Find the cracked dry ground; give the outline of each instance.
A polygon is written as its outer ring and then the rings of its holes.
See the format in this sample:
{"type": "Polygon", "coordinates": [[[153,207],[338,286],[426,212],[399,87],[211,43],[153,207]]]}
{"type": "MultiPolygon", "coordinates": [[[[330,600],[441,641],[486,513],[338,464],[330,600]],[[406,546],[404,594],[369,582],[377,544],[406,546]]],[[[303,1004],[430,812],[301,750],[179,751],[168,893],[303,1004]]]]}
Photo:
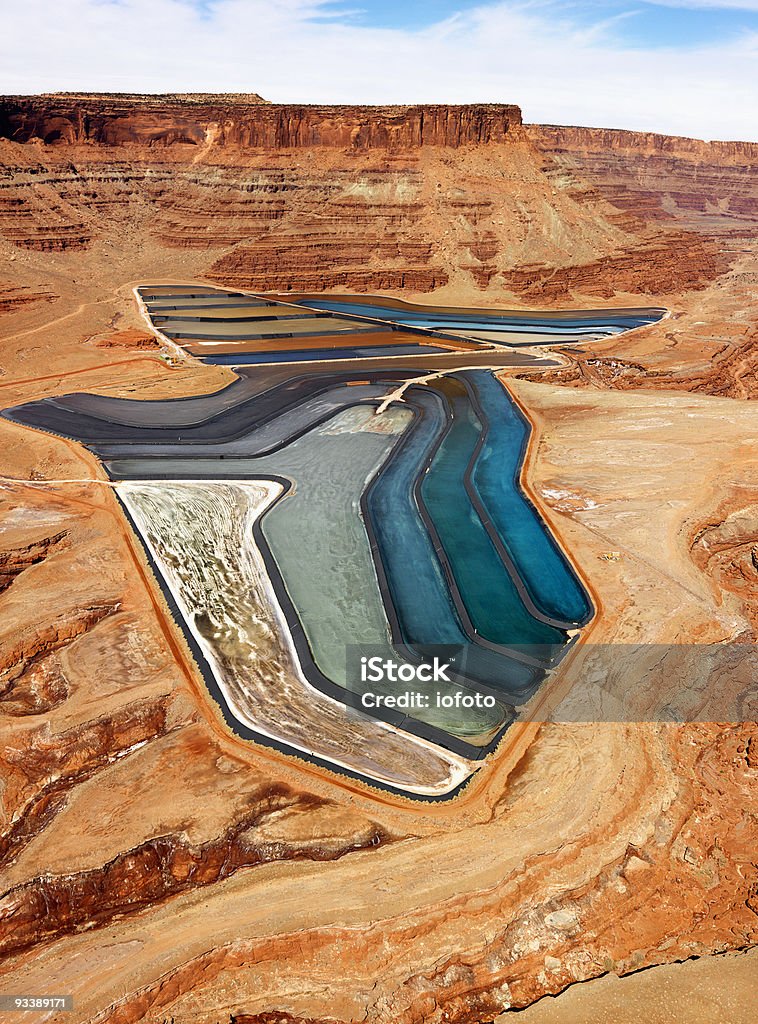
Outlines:
{"type": "MultiPolygon", "coordinates": [[[[6,482],[0,492],[3,538],[0,650],[2,654],[3,830],[0,919],[2,989],[74,991],[76,1010],[67,1020],[158,1021],[485,1021],[581,980],[753,945],[758,937],[757,827],[758,735],[755,725],[595,724],[527,726],[513,735],[457,802],[413,806],[232,738],[218,722],[107,487],[92,483],[43,486],[6,482]]],[[[594,639],[698,637],[704,643],[752,635],[756,572],[749,537],[754,510],[748,484],[755,453],[744,441],[758,426],[751,404],[687,394],[589,392],[524,382],[513,384],[535,418],[541,441],[533,448],[532,487],[602,599],[594,639]],[[631,431],[638,458],[614,461],[607,452],[623,452],[631,431]],[[697,482],[692,471],[693,436],[699,437],[697,482]]],[[[3,424],[7,463],[21,479],[41,465],[50,479],[96,476],[95,463],[66,443],[3,424]]]]}

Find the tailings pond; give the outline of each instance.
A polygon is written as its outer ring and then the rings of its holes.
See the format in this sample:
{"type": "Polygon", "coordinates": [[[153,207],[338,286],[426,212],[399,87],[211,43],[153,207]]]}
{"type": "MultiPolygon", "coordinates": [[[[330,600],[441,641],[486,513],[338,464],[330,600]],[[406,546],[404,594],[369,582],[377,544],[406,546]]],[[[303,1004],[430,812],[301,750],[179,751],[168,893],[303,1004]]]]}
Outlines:
{"type": "MultiPolygon", "coordinates": [[[[495,373],[491,345],[445,335],[454,329],[530,335],[542,341],[602,337],[654,321],[663,310],[615,310],[550,314],[424,309],[389,300],[302,296],[293,302],[199,286],[139,288],[144,313],[162,335],[208,361],[237,360],[236,381],[217,393],[176,400],[143,401],[74,393],[21,405],[2,414],[19,424],[78,440],[100,458],[145,549],[171,608],[227,721],[237,731],[397,788],[403,760],[393,753],[397,773],[381,760],[382,735],[388,751],[403,737],[414,758],[443,764],[447,779],[461,780],[494,746],[594,614],[590,598],[565,551],[521,487],[520,474],[531,428],[495,373]],[[354,658],[356,650],[414,669],[439,653],[450,663],[449,676],[436,686],[443,700],[431,706],[366,705],[354,658]],[[413,382],[443,368],[445,372],[418,385],[413,382]]],[[[385,678],[374,688],[384,699],[407,691],[404,683],[385,678]]]]}

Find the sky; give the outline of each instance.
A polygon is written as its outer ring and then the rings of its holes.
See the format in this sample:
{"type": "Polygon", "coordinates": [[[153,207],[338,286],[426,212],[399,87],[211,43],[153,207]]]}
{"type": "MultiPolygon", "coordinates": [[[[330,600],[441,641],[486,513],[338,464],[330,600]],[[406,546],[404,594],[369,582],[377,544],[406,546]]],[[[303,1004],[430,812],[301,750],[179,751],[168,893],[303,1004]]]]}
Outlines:
{"type": "Polygon", "coordinates": [[[758,141],[758,0],[507,0],[495,3],[442,0],[155,0],[1,0],[0,94],[64,91],[150,92],[255,92],[274,102],[347,103],[492,102],[517,103],[528,122],[624,128],[706,138],[758,141]]]}

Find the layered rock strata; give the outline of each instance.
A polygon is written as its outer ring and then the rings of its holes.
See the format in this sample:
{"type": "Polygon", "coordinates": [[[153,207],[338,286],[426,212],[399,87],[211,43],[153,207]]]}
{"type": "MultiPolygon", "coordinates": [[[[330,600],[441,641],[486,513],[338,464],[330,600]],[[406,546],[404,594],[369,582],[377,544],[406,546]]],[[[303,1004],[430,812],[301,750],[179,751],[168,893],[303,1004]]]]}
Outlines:
{"type": "Polygon", "coordinates": [[[515,105],[439,105],[371,107],[266,104],[259,96],[167,96],[123,97],[93,94],[52,94],[32,97],[6,97],[0,100],[0,135],[24,143],[36,138],[48,144],[98,143],[106,146],[132,144],[164,145],[213,143],[223,146],[272,150],[316,147],[404,149],[430,145],[452,147],[502,142],[513,127],[521,124],[521,112],[515,105]]]}
{"type": "Polygon", "coordinates": [[[758,223],[758,144],[741,142],[712,142],[647,133],[589,128],[528,125],[527,133],[538,149],[554,161],[556,182],[573,176],[590,184],[607,200],[627,213],[646,220],[675,222],[685,227],[721,234],[735,232],[754,232],[758,223]]]}
{"type": "MultiPolygon", "coordinates": [[[[0,234],[18,249],[49,253],[87,251],[115,242],[158,252],[178,250],[203,254],[202,266],[218,282],[259,289],[320,290],[327,288],[427,292],[451,286],[469,293],[521,286],[507,274],[518,266],[592,264],[612,291],[647,285],[603,260],[638,247],[643,261],[646,247],[663,246],[656,232],[585,190],[560,188],[550,173],[550,159],[529,139],[516,106],[319,107],[260,104],[226,98],[58,96],[7,97],[0,107],[0,188],[0,234]]],[[[686,255],[667,273],[671,286],[704,284],[714,269],[697,253],[686,255]]]]}
{"type": "MultiPolygon", "coordinates": [[[[476,1024],[590,978],[695,958],[718,969],[719,986],[708,990],[707,1016],[738,1021],[739,1010],[723,1005],[729,958],[708,955],[756,945],[755,803],[758,741],[754,724],[548,725],[501,749],[456,803],[421,811],[231,737],[213,715],[110,492],[90,457],[64,440],[1,422],[3,473],[0,507],[5,590],[0,596],[0,656],[4,669],[18,666],[19,637],[43,639],[51,608],[82,629],[15,678],[15,708],[2,718],[2,926],[4,991],[74,991],[73,1021],[242,1022],[346,1021],[476,1024]],[[95,621],[76,620],[82,609],[114,609],[95,621]]],[[[758,262],[754,241],[752,152],[698,143],[594,137],[566,128],[542,141],[514,124],[503,143],[398,150],[326,146],[267,152],[180,142],[176,126],[151,122],[137,143],[0,142],[0,250],[13,284],[58,298],[14,306],[3,315],[2,402],[7,406],[75,390],[135,399],[203,394],[230,381],[229,372],[189,363],[172,370],[151,355],[99,348],[93,338],[144,325],[134,316],[131,286],[136,280],[197,281],[238,245],[253,251],[260,235],[275,261],[270,229],[284,234],[274,288],[307,273],[321,287],[348,273],[371,287],[389,268],[357,263],[367,236],[430,242],[428,268],[449,277],[439,301],[514,305],[500,274],[528,273],[508,285],[565,304],[590,305],[573,288],[646,287],[673,315],[657,325],[596,345],[565,372],[584,390],[521,381],[517,391],[539,427],[526,472],[535,500],[586,571],[602,606],[593,640],[617,644],[639,641],[720,645],[755,639],[754,454],[755,333],[758,262]],[[345,239],[345,263],[324,268],[290,241],[300,234],[345,239]],[[665,272],[665,296],[648,265],[665,256],[669,236],[682,248],[682,278],[665,272]],[[684,228],[724,250],[732,268],[708,267],[684,228]],[[540,265],[580,274],[552,293],[540,265]]],[[[668,987],[642,972],[670,1003],[668,987]]],[[[188,122],[199,101],[181,101],[188,122]]],[[[626,294],[613,305],[647,304],[626,294]]]]}

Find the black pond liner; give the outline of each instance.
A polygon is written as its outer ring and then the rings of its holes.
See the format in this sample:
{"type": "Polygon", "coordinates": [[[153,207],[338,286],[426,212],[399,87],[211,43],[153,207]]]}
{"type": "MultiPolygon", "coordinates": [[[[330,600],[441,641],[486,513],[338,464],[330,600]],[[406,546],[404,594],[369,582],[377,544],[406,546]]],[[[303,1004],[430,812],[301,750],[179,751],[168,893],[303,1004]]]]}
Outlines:
{"type": "MultiPolygon", "coordinates": [[[[212,365],[228,365],[235,368],[254,365],[267,366],[280,364],[329,362],[346,359],[353,360],[421,356],[432,354],[449,354],[449,350],[438,346],[409,344],[390,346],[384,346],[379,343],[364,347],[338,347],[311,349],[271,350],[261,350],[237,354],[224,352],[214,356],[198,356],[204,363],[212,365]]],[[[351,331],[345,333],[351,337],[374,332],[351,331]]]]}
{"type": "MultiPolygon", "coordinates": [[[[335,373],[326,371],[318,374],[301,374],[287,379],[260,393],[246,397],[239,403],[197,424],[179,427],[142,427],[112,422],[103,417],[72,411],[51,398],[41,399],[0,411],[0,415],[12,422],[78,441],[86,446],[106,444],[110,441],[126,444],[133,443],[143,445],[154,439],[158,443],[179,443],[197,438],[198,442],[233,441],[297,405],[307,398],[316,397],[338,384],[355,379],[356,371],[335,373]],[[229,420],[238,421],[236,428],[227,434],[218,430],[229,420]],[[75,428],[83,423],[89,424],[90,434],[84,434],[75,428]],[[254,415],[249,419],[244,419],[243,414],[249,411],[254,415]],[[102,436],[109,426],[112,436],[102,436]],[[145,434],[153,435],[145,441],[145,434]],[[139,430],[139,439],[134,436],[139,430]]],[[[377,379],[393,380],[405,373],[416,374],[420,371],[395,367],[376,371],[377,379]]]]}
{"type": "Polygon", "coordinates": [[[262,316],[244,316],[226,317],[195,315],[184,314],[179,316],[150,311],[151,318],[156,326],[171,322],[192,323],[230,324],[241,323],[267,323],[273,321],[291,321],[321,319],[327,320],[336,318],[335,314],[323,313],[309,310],[302,312],[273,313],[262,316]]]}
{"type": "MultiPolygon", "coordinates": [[[[293,331],[268,333],[264,332],[258,332],[232,335],[214,336],[208,332],[198,334],[171,329],[161,331],[166,337],[177,342],[187,341],[192,343],[206,341],[204,342],[230,343],[238,341],[261,341],[283,339],[294,339],[329,336],[329,332],[320,330],[297,332],[293,331]]],[[[333,332],[333,336],[341,338],[368,333],[374,333],[367,330],[347,329],[333,332]]],[[[203,353],[189,353],[201,358],[203,353]]],[[[226,354],[219,351],[219,355],[226,354]]],[[[285,318],[289,320],[294,318],[285,318]]]]}
{"type": "MultiPolygon", "coordinates": [[[[241,453],[227,452],[214,454],[212,450],[207,454],[195,452],[185,455],[178,452],[168,455],[160,454],[156,455],[148,451],[126,454],[107,452],[107,446],[93,444],[88,446],[104,464],[115,463],[131,458],[154,459],[157,466],[165,458],[169,458],[172,462],[186,460],[189,464],[200,458],[214,458],[220,461],[233,464],[235,460],[250,460],[265,457],[276,453],[325,423],[347,408],[359,407],[374,403],[376,399],[368,398],[359,401],[351,400],[349,396],[351,390],[346,384],[336,384],[334,390],[342,388],[346,391],[345,401],[325,411],[321,414],[267,447],[253,453],[241,453]]],[[[266,426],[280,416],[273,416],[242,436],[246,438],[256,431],[266,426]]],[[[207,446],[212,449],[216,441],[199,441],[192,443],[201,446],[207,446]]],[[[137,447],[140,442],[127,442],[137,447]]],[[[243,479],[243,477],[231,477],[228,479],[243,479]]],[[[286,415],[288,410],[281,415],[286,415]]]]}
{"type": "MultiPolygon", "coordinates": [[[[156,306],[159,300],[150,300],[145,302],[147,311],[151,318],[164,316],[170,313],[210,310],[217,309],[251,309],[272,308],[281,304],[272,302],[265,302],[252,297],[245,297],[245,301],[239,302],[228,302],[222,299],[198,305],[175,304],[169,305],[160,304],[156,306]]],[[[211,317],[217,320],[218,317],[211,317]]]]}

